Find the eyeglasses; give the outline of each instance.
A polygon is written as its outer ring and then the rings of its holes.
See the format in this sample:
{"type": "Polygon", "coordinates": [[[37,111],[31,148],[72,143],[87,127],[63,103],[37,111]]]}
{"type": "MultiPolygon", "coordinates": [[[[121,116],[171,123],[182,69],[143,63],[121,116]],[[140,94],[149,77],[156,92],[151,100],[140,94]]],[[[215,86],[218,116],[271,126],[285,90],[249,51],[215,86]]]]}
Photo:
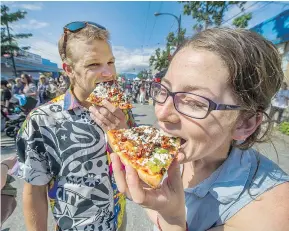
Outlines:
{"type": "Polygon", "coordinates": [[[66,59],[66,52],[67,40],[68,36],[67,33],[68,31],[74,33],[75,33],[81,30],[87,26],[87,25],[91,25],[103,30],[107,30],[106,29],[105,27],[93,22],[85,21],[87,22],[79,21],[75,21],[77,22],[72,22],[65,25],[63,29],[64,29],[64,41],[63,46],[64,56],[66,59]]]}
{"type": "Polygon", "coordinates": [[[207,98],[196,94],[185,92],[172,92],[168,90],[165,86],[161,84],[156,82],[152,82],[150,86],[150,95],[154,101],[160,104],[164,104],[170,95],[172,96],[175,109],[180,113],[189,117],[197,119],[203,119],[207,117],[211,111],[216,110],[242,110],[241,106],[236,105],[218,104],[207,98]]]}

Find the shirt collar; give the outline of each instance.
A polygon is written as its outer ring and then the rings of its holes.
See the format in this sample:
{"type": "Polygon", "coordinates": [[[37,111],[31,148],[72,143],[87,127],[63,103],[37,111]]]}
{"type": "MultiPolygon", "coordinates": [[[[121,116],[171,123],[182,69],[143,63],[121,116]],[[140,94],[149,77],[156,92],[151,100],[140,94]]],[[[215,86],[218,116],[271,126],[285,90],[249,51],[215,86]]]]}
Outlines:
{"type": "Polygon", "coordinates": [[[244,190],[249,177],[252,163],[251,156],[249,151],[243,151],[239,149],[234,148],[227,159],[212,175],[196,186],[192,188],[185,189],[186,192],[195,194],[197,197],[202,198],[206,196],[209,193],[217,200],[222,203],[226,204],[238,199],[241,194],[244,190]]]}
{"type": "Polygon", "coordinates": [[[81,106],[79,102],[74,95],[71,88],[69,88],[64,95],[64,104],[63,109],[66,110],[71,110],[81,106]]]}

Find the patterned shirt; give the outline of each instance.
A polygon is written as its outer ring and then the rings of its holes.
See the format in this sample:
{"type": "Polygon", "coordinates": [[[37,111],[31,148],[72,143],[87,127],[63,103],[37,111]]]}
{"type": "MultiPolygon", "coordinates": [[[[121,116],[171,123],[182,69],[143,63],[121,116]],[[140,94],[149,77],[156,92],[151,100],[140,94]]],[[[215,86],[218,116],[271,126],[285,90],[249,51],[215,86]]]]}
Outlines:
{"type": "MultiPolygon", "coordinates": [[[[41,106],[30,113],[19,132],[17,140],[17,151],[21,165],[19,174],[24,180],[33,185],[48,185],[48,195],[53,215],[57,224],[56,231],[75,231],[114,230],[118,229],[121,225],[125,208],[125,197],[117,191],[116,185],[112,174],[109,157],[107,150],[106,136],[102,129],[91,119],[88,110],[82,107],[69,89],[65,94],[60,96],[46,104],[41,106]]],[[[132,114],[130,110],[124,111],[129,126],[135,126],[132,114]]]]}

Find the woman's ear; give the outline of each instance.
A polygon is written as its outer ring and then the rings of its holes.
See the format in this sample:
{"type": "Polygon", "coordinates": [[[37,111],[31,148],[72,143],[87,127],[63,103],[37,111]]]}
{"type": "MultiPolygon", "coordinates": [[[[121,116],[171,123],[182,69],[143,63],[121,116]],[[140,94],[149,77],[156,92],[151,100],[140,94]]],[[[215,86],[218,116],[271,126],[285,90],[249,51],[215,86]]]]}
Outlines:
{"type": "Polygon", "coordinates": [[[231,137],[235,140],[246,140],[249,136],[253,134],[258,127],[259,127],[262,122],[263,118],[263,113],[259,112],[248,118],[244,118],[240,117],[239,120],[239,122],[237,122],[235,129],[233,133],[233,137],[231,137]]]}

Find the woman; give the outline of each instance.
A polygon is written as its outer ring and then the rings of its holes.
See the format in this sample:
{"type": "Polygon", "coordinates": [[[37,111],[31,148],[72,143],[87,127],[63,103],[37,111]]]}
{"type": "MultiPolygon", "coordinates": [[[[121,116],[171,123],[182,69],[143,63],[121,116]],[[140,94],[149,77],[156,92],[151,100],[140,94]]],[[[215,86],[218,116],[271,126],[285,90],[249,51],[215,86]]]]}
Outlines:
{"type": "Polygon", "coordinates": [[[37,88],[35,84],[33,82],[30,76],[26,74],[22,74],[21,76],[21,80],[24,85],[23,92],[27,97],[30,97],[37,98],[37,88]]]}
{"type": "Polygon", "coordinates": [[[46,77],[43,75],[42,74],[39,78],[38,91],[38,93],[40,104],[42,104],[46,103],[48,99],[47,90],[48,87],[46,81],[46,77]]]}
{"type": "Polygon", "coordinates": [[[26,113],[29,113],[37,104],[37,88],[35,84],[33,82],[31,77],[27,74],[22,74],[21,76],[21,80],[24,86],[23,91],[23,93],[26,97],[27,101],[24,107],[23,107],[26,111],[26,113]]]}
{"type": "Polygon", "coordinates": [[[206,230],[215,231],[245,231],[249,230],[260,231],[284,231],[289,229],[289,176],[271,161],[251,148],[256,142],[262,142],[268,134],[268,130],[263,127],[262,120],[266,115],[265,111],[270,105],[271,99],[279,89],[283,79],[283,73],[281,67],[281,62],[277,49],[269,42],[257,34],[248,30],[240,29],[236,30],[215,28],[203,31],[179,48],[175,55],[165,76],[160,83],[152,83],[150,94],[156,102],[155,111],[159,125],[165,132],[182,138],[182,145],[177,158],[181,165],[175,161],[168,171],[168,176],[164,181],[160,189],[154,190],[148,189],[142,185],[135,170],[126,165],[126,174],[122,169],[119,158],[113,153],[112,158],[114,173],[119,190],[124,193],[135,202],[145,207],[150,218],[159,230],[175,231],[180,230],[202,231],[206,230]]]}
{"type": "Polygon", "coordinates": [[[58,79],[58,91],[60,95],[65,93],[66,91],[69,87],[68,81],[67,81],[66,77],[65,77],[61,75],[58,79]]]}

